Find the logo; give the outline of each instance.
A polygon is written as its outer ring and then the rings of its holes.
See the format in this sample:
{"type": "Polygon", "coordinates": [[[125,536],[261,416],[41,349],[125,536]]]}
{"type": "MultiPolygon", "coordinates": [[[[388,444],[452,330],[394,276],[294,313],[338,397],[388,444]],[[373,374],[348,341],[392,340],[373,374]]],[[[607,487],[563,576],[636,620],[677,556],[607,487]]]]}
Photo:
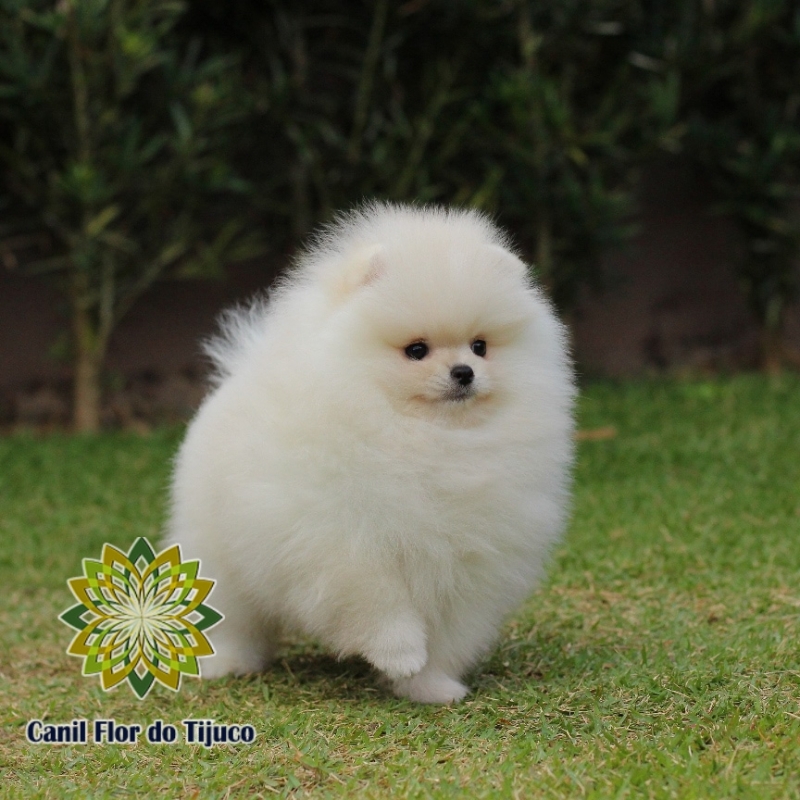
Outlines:
{"type": "Polygon", "coordinates": [[[87,676],[100,675],[102,689],[108,691],[127,680],[134,693],[142,700],[156,681],[177,692],[183,675],[200,677],[198,658],[215,654],[213,648],[204,632],[222,620],[222,615],[204,602],[214,586],[214,580],[198,577],[200,560],[181,561],[180,545],[171,546],[156,554],[146,538],[140,537],[126,554],[109,544],[104,544],[100,560],[83,559],[83,576],[70,579],[67,584],[78,603],[65,611],[59,619],[78,632],[71,641],[66,653],[84,659],[82,673],[87,676]]]}

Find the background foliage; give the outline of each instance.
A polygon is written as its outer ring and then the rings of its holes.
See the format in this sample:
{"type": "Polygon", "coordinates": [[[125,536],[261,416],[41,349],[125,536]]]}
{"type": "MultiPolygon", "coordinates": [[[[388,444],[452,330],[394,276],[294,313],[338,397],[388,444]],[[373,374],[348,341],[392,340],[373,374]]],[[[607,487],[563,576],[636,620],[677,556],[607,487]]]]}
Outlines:
{"type": "Polygon", "coordinates": [[[233,172],[228,155],[230,138],[244,115],[237,98],[236,61],[230,56],[201,54],[201,40],[175,36],[174,28],[185,7],[171,0],[66,0],[56,6],[42,0],[0,0],[0,165],[2,169],[2,254],[7,267],[31,274],[49,276],[69,304],[75,372],[75,423],[82,430],[99,427],[99,373],[111,333],[124,314],[156,278],[167,272],[206,275],[221,267],[222,259],[235,255],[236,235],[243,227],[242,215],[220,201],[245,187],[233,172]]]}
{"type": "Polygon", "coordinates": [[[800,197],[800,5],[782,0],[754,0],[742,3],[732,2],[664,4],[652,21],[657,32],[651,50],[660,57],[659,68],[664,75],[661,108],[663,118],[672,120],[672,143],[708,178],[716,190],[715,210],[729,216],[737,224],[745,245],[743,257],[735,267],[753,313],[762,330],[765,367],[774,371],[787,359],[798,365],[797,355],[786,351],[781,338],[787,304],[796,299],[800,288],[800,218],[798,212],[800,197]]]}
{"type": "Polygon", "coordinates": [[[603,286],[600,254],[629,235],[635,218],[632,192],[640,165],[660,150],[683,154],[717,189],[714,208],[737,222],[745,247],[737,273],[763,334],[765,364],[775,370],[789,357],[781,338],[786,306],[797,297],[800,238],[797,209],[800,162],[800,9],[789,0],[465,0],[414,0],[288,2],[134,0],[0,0],[0,209],[0,255],[7,268],[52,274],[72,300],[73,348],[79,355],[78,310],[87,307],[99,362],[104,334],[156,276],[167,272],[206,275],[231,255],[238,234],[259,230],[273,250],[292,250],[312,226],[367,197],[467,205],[489,210],[511,231],[563,312],[570,310],[583,286],[603,286]]]}
{"type": "Polygon", "coordinates": [[[238,0],[223,7],[203,0],[192,4],[186,28],[211,36],[211,48],[244,55],[249,90],[258,101],[241,157],[260,188],[258,198],[274,240],[292,243],[315,223],[365,197],[465,205],[486,209],[514,232],[562,309],[569,307],[582,283],[599,284],[598,253],[629,232],[630,195],[641,137],[636,122],[644,112],[642,99],[625,91],[636,69],[628,61],[629,41],[621,35],[631,11],[615,0],[529,3],[468,0],[462,2],[352,3],[346,9],[331,0],[320,0],[294,7],[279,1],[260,5],[238,0]]]}

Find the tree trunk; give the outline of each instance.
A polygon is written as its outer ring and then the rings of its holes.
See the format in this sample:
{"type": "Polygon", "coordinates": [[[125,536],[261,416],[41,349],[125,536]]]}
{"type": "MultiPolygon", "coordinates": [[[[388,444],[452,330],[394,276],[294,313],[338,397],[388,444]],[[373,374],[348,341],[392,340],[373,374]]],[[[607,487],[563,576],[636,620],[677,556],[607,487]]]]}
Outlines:
{"type": "Polygon", "coordinates": [[[761,347],[762,369],[768,375],[775,376],[781,374],[784,364],[784,345],[782,333],[779,329],[775,329],[768,327],[764,327],[761,333],[761,347]]]}
{"type": "Polygon", "coordinates": [[[76,353],[73,398],[73,427],[76,432],[83,433],[97,433],[100,428],[100,360],[96,352],[85,350],[76,353]]]}
{"type": "Polygon", "coordinates": [[[73,388],[73,427],[76,432],[85,433],[94,433],[100,430],[100,374],[104,351],[104,347],[97,332],[93,328],[86,296],[88,292],[88,282],[82,270],[76,270],[72,277],[71,294],[71,301],[74,379],[73,388]]]}

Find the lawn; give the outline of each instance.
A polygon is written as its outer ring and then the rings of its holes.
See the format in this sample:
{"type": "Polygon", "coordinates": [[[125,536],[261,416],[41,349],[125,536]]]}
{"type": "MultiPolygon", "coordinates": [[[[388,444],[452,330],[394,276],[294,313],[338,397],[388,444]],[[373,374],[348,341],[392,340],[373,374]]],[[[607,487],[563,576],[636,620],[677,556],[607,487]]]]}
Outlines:
{"type": "Polygon", "coordinates": [[[0,614],[0,797],[249,797],[750,798],[800,798],[800,379],[748,376],[697,383],[592,384],[583,392],[574,511],[568,534],[555,555],[547,582],[509,622],[497,649],[470,681],[474,691],[457,707],[423,707],[388,697],[363,663],[338,662],[310,645],[297,645],[265,675],[206,683],[186,678],[177,695],[159,686],[140,702],[126,685],[105,694],[96,678],[81,677],[79,660],[64,654],[72,633],[56,617],[72,603],[65,579],[80,574],[82,557],[97,558],[106,540],[126,549],[138,535],[156,542],[164,514],[169,465],[182,433],[174,428],[143,437],[120,433],[89,439],[19,435],[0,440],[0,579],[5,597],[0,614]],[[255,743],[206,748],[188,744],[32,745],[25,740],[26,721],[113,718],[120,723],[179,722],[189,717],[256,726],[255,743]]]}

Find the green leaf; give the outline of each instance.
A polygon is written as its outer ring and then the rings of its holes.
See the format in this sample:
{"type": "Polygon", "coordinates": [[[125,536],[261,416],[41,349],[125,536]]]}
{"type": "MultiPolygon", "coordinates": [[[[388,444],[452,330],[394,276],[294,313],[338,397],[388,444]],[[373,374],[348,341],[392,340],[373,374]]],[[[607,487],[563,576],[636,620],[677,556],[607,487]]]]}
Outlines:
{"type": "Polygon", "coordinates": [[[175,129],[178,134],[180,141],[185,144],[192,138],[192,124],[182,105],[178,103],[173,103],[170,108],[170,112],[174,125],[175,129]]]}
{"type": "Polygon", "coordinates": [[[100,212],[87,223],[85,230],[86,235],[91,238],[96,237],[101,232],[119,215],[120,211],[119,205],[110,205],[100,212]]]}

